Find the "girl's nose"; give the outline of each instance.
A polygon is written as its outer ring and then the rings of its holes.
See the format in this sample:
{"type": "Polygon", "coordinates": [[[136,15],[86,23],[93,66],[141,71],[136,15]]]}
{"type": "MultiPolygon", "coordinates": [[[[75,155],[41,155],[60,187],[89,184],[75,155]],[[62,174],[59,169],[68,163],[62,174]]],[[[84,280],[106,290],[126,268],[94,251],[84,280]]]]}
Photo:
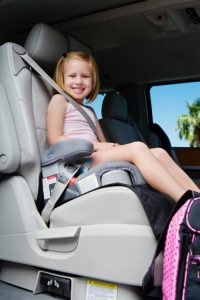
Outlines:
{"type": "Polygon", "coordinates": [[[76,83],[81,84],[82,82],[82,77],[81,76],[77,76],[76,79],[76,83]]]}

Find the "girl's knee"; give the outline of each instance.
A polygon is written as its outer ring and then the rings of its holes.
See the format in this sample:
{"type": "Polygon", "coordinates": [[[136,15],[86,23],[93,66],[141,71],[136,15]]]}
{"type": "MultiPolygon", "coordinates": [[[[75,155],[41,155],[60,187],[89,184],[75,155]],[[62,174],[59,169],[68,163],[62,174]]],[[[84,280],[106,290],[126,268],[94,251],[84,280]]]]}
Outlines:
{"type": "Polygon", "coordinates": [[[149,149],[146,144],[142,143],[144,142],[137,141],[135,142],[131,142],[133,143],[129,144],[131,148],[133,154],[133,150],[134,151],[137,153],[143,153],[145,151],[149,150],[149,149]]]}
{"type": "Polygon", "coordinates": [[[167,158],[169,156],[167,152],[162,148],[152,148],[151,150],[152,152],[158,159],[163,160],[167,158]]]}

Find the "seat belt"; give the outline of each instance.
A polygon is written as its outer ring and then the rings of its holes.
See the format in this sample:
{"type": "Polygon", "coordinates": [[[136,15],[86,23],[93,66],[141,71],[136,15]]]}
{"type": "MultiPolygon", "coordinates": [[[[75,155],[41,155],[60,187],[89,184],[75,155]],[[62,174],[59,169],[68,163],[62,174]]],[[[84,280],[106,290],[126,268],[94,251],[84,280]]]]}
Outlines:
{"type": "Polygon", "coordinates": [[[70,181],[72,177],[74,177],[80,168],[80,165],[74,166],[70,166],[63,166],[63,168],[59,174],[58,178],[54,187],[51,195],[49,200],[47,202],[42,211],[41,215],[46,224],[48,224],[50,220],[50,217],[51,213],[55,206],[58,200],[66,188],[70,181]]]}
{"type": "Polygon", "coordinates": [[[44,79],[47,81],[50,86],[51,86],[60,94],[77,109],[83,116],[87,121],[90,127],[91,127],[95,134],[99,142],[100,139],[99,139],[95,124],[94,123],[91,118],[81,107],[76,101],[62,90],[56,83],[40,66],[26,53],[24,54],[20,54],[21,58],[32,68],[44,79]]]}

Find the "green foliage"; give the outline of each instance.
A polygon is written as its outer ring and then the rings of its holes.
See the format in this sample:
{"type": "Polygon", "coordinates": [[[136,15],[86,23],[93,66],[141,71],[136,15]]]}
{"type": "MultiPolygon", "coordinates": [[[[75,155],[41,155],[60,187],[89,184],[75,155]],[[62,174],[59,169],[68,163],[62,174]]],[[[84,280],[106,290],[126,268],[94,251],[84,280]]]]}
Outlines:
{"type": "Polygon", "coordinates": [[[199,147],[200,145],[200,98],[198,98],[192,103],[187,102],[188,114],[182,114],[177,121],[177,129],[179,130],[179,134],[180,140],[184,138],[189,141],[191,147],[199,147]]]}

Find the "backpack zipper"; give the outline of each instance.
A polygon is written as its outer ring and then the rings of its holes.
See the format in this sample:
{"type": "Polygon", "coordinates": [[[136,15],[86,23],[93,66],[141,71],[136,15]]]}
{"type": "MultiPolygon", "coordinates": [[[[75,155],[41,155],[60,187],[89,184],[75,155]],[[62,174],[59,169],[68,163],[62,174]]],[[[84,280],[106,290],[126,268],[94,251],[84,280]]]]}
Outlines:
{"type": "Polygon", "coordinates": [[[199,255],[196,255],[192,256],[190,260],[192,262],[190,263],[196,265],[196,281],[199,282],[200,282],[200,257],[199,255]]]}
{"type": "Polygon", "coordinates": [[[192,264],[200,265],[200,256],[199,255],[195,255],[193,256],[192,256],[190,260],[192,264]]]}

